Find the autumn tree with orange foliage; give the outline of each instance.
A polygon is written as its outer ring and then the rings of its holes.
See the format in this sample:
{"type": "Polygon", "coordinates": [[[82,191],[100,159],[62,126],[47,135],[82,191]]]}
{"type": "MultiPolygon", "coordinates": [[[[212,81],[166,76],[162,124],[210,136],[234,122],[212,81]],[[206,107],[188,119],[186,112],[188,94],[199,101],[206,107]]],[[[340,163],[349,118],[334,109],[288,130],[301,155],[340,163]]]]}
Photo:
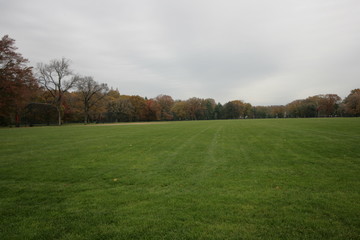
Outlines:
{"type": "Polygon", "coordinates": [[[174,101],[172,97],[168,95],[165,95],[161,94],[156,97],[155,100],[158,104],[160,107],[160,119],[163,120],[173,120],[173,115],[171,111],[172,106],[174,105],[174,101]]]}
{"type": "Polygon", "coordinates": [[[359,88],[351,91],[351,92],[344,100],[345,108],[345,112],[350,115],[355,116],[360,116],[360,90],[359,88]]]}
{"type": "Polygon", "coordinates": [[[20,125],[21,115],[25,108],[26,104],[28,104],[35,95],[38,86],[32,72],[32,67],[27,66],[29,60],[23,58],[21,54],[16,52],[17,48],[15,45],[15,40],[5,35],[0,41],[0,123],[4,125],[16,123],[16,127],[20,125]]]}

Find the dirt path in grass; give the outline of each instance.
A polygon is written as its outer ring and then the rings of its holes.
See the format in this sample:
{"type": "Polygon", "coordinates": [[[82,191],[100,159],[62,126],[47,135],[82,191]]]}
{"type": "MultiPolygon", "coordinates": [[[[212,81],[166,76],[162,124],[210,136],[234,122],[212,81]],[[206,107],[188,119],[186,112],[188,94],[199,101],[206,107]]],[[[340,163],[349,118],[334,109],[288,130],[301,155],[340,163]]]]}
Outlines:
{"type": "Polygon", "coordinates": [[[145,125],[162,124],[168,124],[168,122],[133,122],[129,123],[112,123],[96,124],[90,124],[85,126],[109,126],[126,125],[145,125]]]}

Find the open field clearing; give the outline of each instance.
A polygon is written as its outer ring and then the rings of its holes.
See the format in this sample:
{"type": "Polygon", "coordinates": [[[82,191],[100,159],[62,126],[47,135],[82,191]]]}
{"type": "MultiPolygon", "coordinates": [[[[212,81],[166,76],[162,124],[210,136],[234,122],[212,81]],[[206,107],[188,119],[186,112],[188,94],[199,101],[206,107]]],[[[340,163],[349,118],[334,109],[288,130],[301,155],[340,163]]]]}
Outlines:
{"type": "Polygon", "coordinates": [[[285,119],[172,122],[165,124],[100,126],[96,127],[76,126],[0,129],[0,239],[360,239],[360,118],[335,119],[285,119]]]}

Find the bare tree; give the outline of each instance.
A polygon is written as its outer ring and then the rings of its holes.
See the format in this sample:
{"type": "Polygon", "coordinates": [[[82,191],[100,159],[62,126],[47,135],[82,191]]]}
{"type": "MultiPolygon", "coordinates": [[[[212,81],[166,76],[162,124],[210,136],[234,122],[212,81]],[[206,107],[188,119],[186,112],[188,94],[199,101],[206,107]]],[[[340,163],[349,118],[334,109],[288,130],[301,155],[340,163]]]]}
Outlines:
{"type": "Polygon", "coordinates": [[[63,108],[62,110],[63,98],[64,94],[76,84],[77,78],[73,76],[73,72],[70,68],[70,60],[65,58],[57,59],[51,60],[49,64],[40,63],[37,65],[38,79],[39,83],[51,94],[52,98],[52,104],[56,107],[58,114],[58,124],[61,125],[62,123],[63,108]]]}
{"type": "Polygon", "coordinates": [[[82,102],[83,102],[84,112],[84,123],[87,124],[88,122],[89,113],[92,108],[105,97],[109,91],[108,85],[103,83],[101,84],[97,82],[91,77],[85,76],[87,77],[77,77],[77,81],[76,85],[80,93],[82,102]]]}

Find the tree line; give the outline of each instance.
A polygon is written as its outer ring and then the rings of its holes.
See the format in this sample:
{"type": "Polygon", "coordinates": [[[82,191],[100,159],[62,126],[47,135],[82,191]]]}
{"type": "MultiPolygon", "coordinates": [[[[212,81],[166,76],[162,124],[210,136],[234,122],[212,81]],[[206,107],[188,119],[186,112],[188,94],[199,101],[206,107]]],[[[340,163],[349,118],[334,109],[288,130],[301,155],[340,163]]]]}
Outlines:
{"type": "Polygon", "coordinates": [[[28,60],[16,51],[15,40],[5,35],[0,41],[0,125],[13,125],[56,124],[60,125],[64,122],[124,122],[147,121],[195,120],[263,118],[312,117],[355,116],[360,116],[360,89],[355,89],[343,100],[336,94],[328,94],[312,96],[305,99],[296,100],[286,105],[270,106],[255,106],[240,100],[235,100],[222,104],[210,98],[204,99],[195,97],[184,100],[174,100],[171,96],[162,94],[150,99],[139,96],[122,95],[119,91],[108,87],[107,83],[99,83],[89,76],[82,76],[75,74],[71,69],[71,61],[65,58],[52,60],[48,63],[39,63],[36,68],[28,66],[28,60]]]}

